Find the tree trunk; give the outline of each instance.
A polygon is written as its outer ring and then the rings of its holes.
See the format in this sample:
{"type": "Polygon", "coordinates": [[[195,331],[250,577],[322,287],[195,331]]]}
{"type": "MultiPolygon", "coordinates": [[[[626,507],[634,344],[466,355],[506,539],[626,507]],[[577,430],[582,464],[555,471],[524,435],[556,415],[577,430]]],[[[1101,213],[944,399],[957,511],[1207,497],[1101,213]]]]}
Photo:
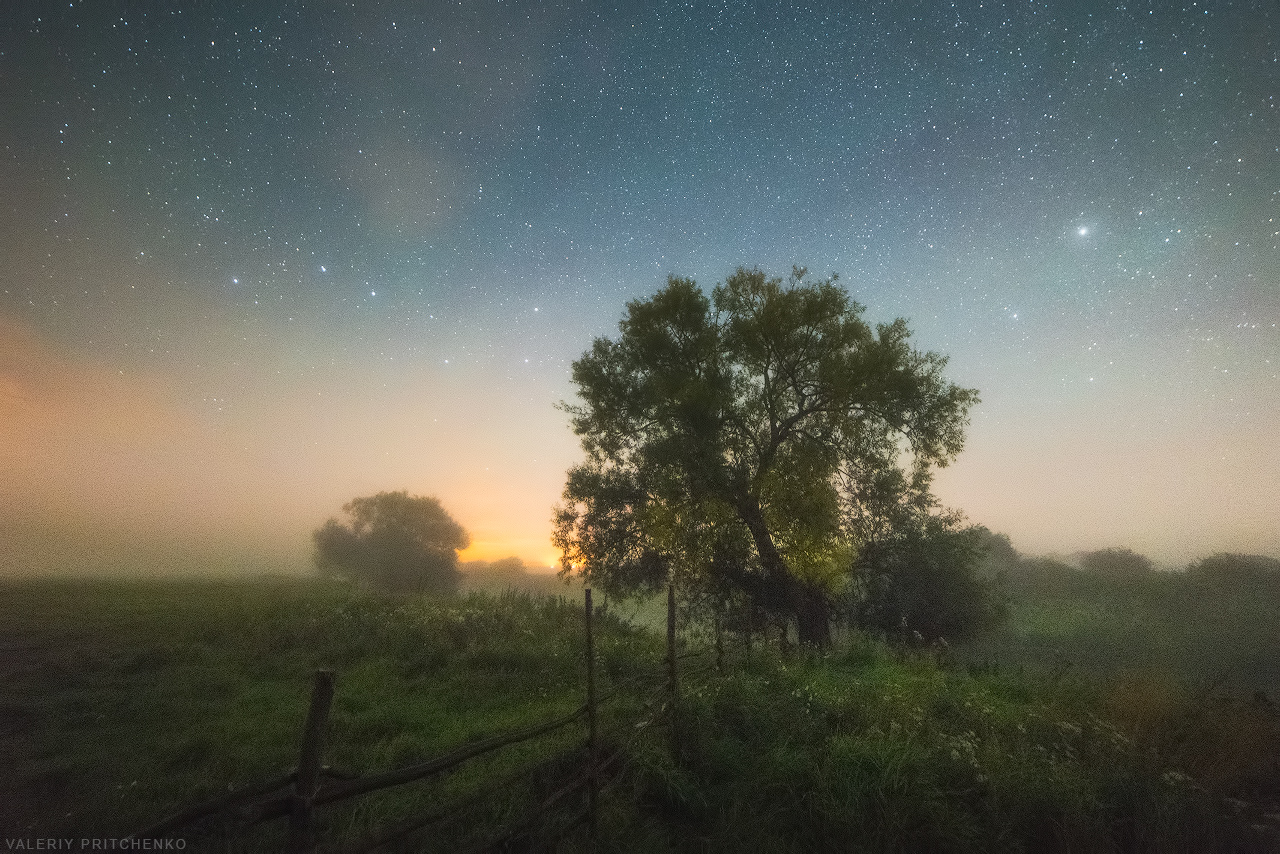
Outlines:
{"type": "Polygon", "coordinates": [[[796,582],[797,594],[797,604],[796,611],[798,640],[802,646],[811,646],[826,649],[832,645],[830,603],[824,591],[802,582],[796,582]]]}
{"type": "Polygon", "coordinates": [[[796,618],[799,644],[826,648],[832,644],[830,602],[823,591],[796,578],[789,570],[768,529],[759,501],[751,494],[739,496],[737,503],[738,514],[751,534],[768,581],[776,588],[785,590],[785,606],[796,618]]]}
{"type": "MultiPolygon", "coordinates": [[[[746,526],[753,539],[764,573],[766,584],[776,594],[793,584],[793,578],[769,531],[758,498],[749,494],[739,495],[736,505],[739,517],[746,526]]],[[[767,608],[772,607],[776,608],[781,602],[763,603],[767,608]]]]}

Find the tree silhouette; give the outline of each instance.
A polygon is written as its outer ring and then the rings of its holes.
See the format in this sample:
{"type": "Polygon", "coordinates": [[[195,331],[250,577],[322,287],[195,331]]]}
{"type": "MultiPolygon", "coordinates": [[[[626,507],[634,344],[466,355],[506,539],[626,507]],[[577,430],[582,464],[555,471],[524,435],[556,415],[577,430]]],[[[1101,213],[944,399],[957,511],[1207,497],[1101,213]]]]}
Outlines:
{"type": "Polygon", "coordinates": [[[454,592],[459,580],[457,551],[470,545],[470,536],[444,509],[437,498],[413,496],[401,490],[353,499],[342,508],[350,520],[345,524],[332,517],[313,534],[316,565],[321,572],[341,576],[384,591],[397,593],[454,592]]]}
{"type": "Polygon", "coordinates": [[[961,527],[957,518],[946,515],[924,515],[897,527],[891,534],[863,547],[857,562],[862,588],[853,608],[858,624],[904,638],[917,637],[924,641],[964,639],[997,622],[1006,611],[991,580],[978,577],[974,569],[991,550],[990,533],[981,527],[961,527]]]}
{"type": "Polygon", "coordinates": [[[1266,583],[1273,586],[1280,582],[1280,560],[1273,557],[1247,554],[1220,552],[1192,563],[1188,568],[1188,575],[1195,579],[1237,583],[1266,583]]]}
{"type": "Polygon", "coordinates": [[[813,281],[798,267],[787,282],[741,267],[707,298],[692,280],[674,277],[651,299],[629,303],[617,341],[601,337],[572,367],[581,404],[565,405],[588,459],[569,471],[562,505],[556,509],[554,540],[563,552],[562,573],[577,573],[622,593],[656,586],[672,573],[703,592],[738,590],[772,614],[795,622],[802,643],[829,644],[833,598],[847,587],[856,556],[876,519],[891,527],[900,517],[931,513],[930,470],[948,463],[961,449],[968,410],[978,396],[943,380],[944,357],[911,349],[903,319],[871,328],[835,278],[813,281]]]}
{"type": "Polygon", "coordinates": [[[1082,553],[1079,558],[1082,569],[1101,578],[1117,582],[1140,582],[1149,577],[1155,572],[1154,564],[1150,559],[1127,548],[1109,548],[1082,553]]]}

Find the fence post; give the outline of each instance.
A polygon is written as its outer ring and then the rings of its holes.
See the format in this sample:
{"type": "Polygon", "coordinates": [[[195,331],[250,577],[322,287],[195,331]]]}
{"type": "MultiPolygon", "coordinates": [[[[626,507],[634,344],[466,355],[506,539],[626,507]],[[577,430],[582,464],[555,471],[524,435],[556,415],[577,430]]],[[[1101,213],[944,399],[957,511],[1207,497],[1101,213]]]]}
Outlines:
{"type": "Polygon", "coordinates": [[[677,708],[679,697],[677,669],[675,586],[673,581],[668,584],[667,621],[667,653],[670,731],[673,757],[678,761],[680,752],[680,745],[677,708]]]}
{"type": "Polygon", "coordinates": [[[334,673],[330,670],[318,670],[314,673],[311,699],[305,725],[291,803],[287,850],[293,854],[310,851],[314,844],[311,824],[312,814],[312,801],[318,786],[322,762],[324,732],[334,691],[334,673]]]}
{"type": "Polygon", "coordinates": [[[588,752],[588,815],[590,836],[594,839],[597,831],[597,783],[596,774],[597,752],[597,723],[596,694],[594,668],[593,613],[592,592],[591,588],[585,588],[585,623],[588,721],[589,727],[588,752]]]}

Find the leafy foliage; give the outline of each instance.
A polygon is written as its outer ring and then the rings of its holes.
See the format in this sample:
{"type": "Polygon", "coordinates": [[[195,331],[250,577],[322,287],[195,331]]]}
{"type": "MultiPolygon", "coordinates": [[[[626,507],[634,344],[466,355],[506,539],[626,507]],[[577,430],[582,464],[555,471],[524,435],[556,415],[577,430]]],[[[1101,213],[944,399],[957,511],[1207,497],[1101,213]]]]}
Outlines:
{"type": "Polygon", "coordinates": [[[924,516],[920,524],[897,527],[892,537],[882,539],[864,549],[857,562],[865,589],[856,606],[857,622],[866,627],[923,641],[964,639],[996,623],[1004,611],[989,580],[980,578],[974,569],[985,548],[980,528],[961,528],[955,519],[941,516],[924,516]]]}
{"type": "Polygon", "coordinates": [[[1265,556],[1231,553],[1218,553],[1200,560],[1188,567],[1188,574],[1194,578],[1221,582],[1252,583],[1262,582],[1273,586],[1280,585],[1280,560],[1265,556]]]}
{"type": "Polygon", "coordinates": [[[402,490],[353,499],[342,508],[351,520],[346,525],[332,517],[314,534],[316,564],[322,573],[337,575],[388,592],[450,592],[456,589],[459,577],[457,551],[470,545],[470,535],[445,511],[437,498],[412,496],[402,490]]]}
{"type": "Polygon", "coordinates": [[[854,557],[863,546],[907,517],[928,515],[936,505],[929,492],[929,471],[952,460],[962,445],[968,410],[977,394],[944,381],[944,357],[912,349],[904,320],[871,328],[861,317],[863,310],[832,278],[814,282],[798,267],[787,282],[741,267],[707,297],[692,280],[674,277],[655,296],[628,304],[617,341],[600,337],[572,368],[581,404],[567,407],[588,459],[569,471],[562,505],[556,509],[554,540],[563,553],[562,569],[618,593],[645,593],[674,575],[687,595],[711,602],[744,597],[774,619],[795,620],[801,641],[828,644],[832,601],[849,588],[854,557]]]}
{"type": "Polygon", "coordinates": [[[970,675],[940,668],[931,655],[892,655],[885,647],[865,640],[846,655],[802,658],[757,653],[748,665],[688,689],[682,701],[680,762],[658,752],[638,756],[642,803],[659,812],[669,836],[647,850],[1024,852],[1037,851],[1272,851],[1280,835],[1280,815],[1271,811],[1280,796],[1274,753],[1280,745],[1280,715],[1255,699],[1195,696],[1160,678],[1131,676],[1093,685],[1036,682],[999,674],[970,675]]]}
{"type": "Polygon", "coordinates": [[[1085,553],[1080,556],[1081,567],[1087,572],[1116,581],[1128,581],[1139,580],[1155,572],[1154,564],[1150,559],[1127,548],[1109,548],[1085,553]]]}

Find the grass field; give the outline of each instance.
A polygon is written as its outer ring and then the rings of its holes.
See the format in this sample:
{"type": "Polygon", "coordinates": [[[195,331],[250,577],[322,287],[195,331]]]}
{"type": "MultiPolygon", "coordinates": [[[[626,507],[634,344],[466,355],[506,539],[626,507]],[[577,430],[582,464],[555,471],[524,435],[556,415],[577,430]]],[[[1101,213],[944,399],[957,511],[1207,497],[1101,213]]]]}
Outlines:
{"type": "MultiPolygon", "coordinates": [[[[1270,851],[1280,845],[1280,722],[1270,702],[1243,689],[1210,691],[1166,671],[1040,672],[900,651],[857,635],[830,656],[781,655],[774,650],[733,648],[723,674],[695,649],[683,660],[677,739],[662,721],[636,729],[661,708],[661,647],[657,634],[608,616],[597,623],[605,738],[625,750],[625,775],[602,799],[598,849],[621,851],[1270,851]]],[[[384,600],[325,583],[278,580],[236,583],[29,581],[0,584],[0,764],[0,830],[10,839],[120,836],[211,795],[286,772],[296,761],[312,670],[324,666],[338,673],[326,763],[366,774],[438,755],[462,743],[554,717],[583,702],[582,602],[518,594],[472,594],[454,599],[384,600]]],[[[478,760],[442,780],[406,786],[323,812],[322,840],[337,843],[471,792],[523,765],[560,756],[582,741],[581,727],[478,760]]],[[[516,817],[564,778],[565,767],[552,767],[487,798],[456,821],[433,831],[425,850],[465,850],[516,817]]],[[[184,836],[191,850],[279,850],[280,826],[229,838],[206,825],[184,836]]],[[[559,842],[562,850],[587,850],[586,830],[578,827],[559,842]]],[[[1039,624],[1022,612],[1001,643],[1039,624]]],[[[1070,615],[1054,630],[1061,639],[1085,623],[1070,615]]]]}
{"type": "MultiPolygon", "coordinates": [[[[517,596],[391,602],[356,594],[339,586],[283,580],[251,583],[143,582],[21,582],[0,587],[0,639],[4,685],[0,755],[9,771],[0,784],[0,828],[20,836],[122,835],[227,788],[277,776],[295,764],[313,669],[333,668],[338,675],[326,762],[358,772],[379,771],[444,752],[458,744],[564,714],[583,703],[581,604],[517,596]]],[[[583,737],[580,729],[534,746],[516,746],[493,761],[480,760],[427,799],[439,798],[522,762],[554,753],[583,737]]],[[[403,812],[406,794],[367,798],[331,819],[329,831],[343,837],[377,825],[403,812]]],[[[627,645],[653,645],[650,638],[603,620],[600,658],[610,673],[621,674],[627,662],[646,659],[627,645]]]]}
{"type": "Polygon", "coordinates": [[[1023,667],[1042,675],[1074,673],[1086,678],[1110,677],[1125,671],[1164,676],[1190,686],[1212,686],[1246,694],[1261,690],[1273,699],[1280,698],[1280,578],[1265,577],[1234,583],[1205,584],[1178,572],[1155,573],[1122,583],[1068,571],[1048,584],[1016,579],[1010,585],[1010,614],[1002,626],[962,650],[964,659],[971,662],[991,661],[1007,667],[1023,667]]]}

